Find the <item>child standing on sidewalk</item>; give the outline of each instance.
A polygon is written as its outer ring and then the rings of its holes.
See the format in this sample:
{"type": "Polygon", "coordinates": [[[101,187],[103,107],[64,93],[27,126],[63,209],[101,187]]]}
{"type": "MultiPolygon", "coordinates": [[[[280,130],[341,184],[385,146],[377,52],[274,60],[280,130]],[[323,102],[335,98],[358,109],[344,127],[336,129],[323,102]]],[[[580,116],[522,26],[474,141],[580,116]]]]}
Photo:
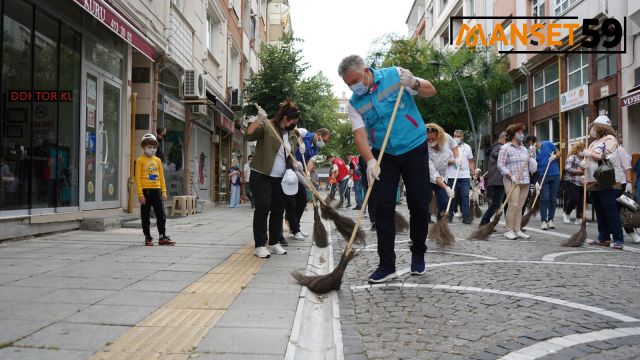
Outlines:
{"type": "Polygon", "coordinates": [[[139,201],[141,205],[141,219],[146,246],[153,246],[153,239],[150,233],[150,211],[152,206],[157,220],[157,226],[159,234],[159,245],[167,245],[172,246],[176,244],[165,234],[165,216],[163,208],[163,200],[167,200],[167,193],[163,171],[162,162],[159,158],[155,156],[158,146],[158,142],[155,136],[148,133],[143,136],[141,140],[141,144],[144,154],[138,157],[136,161],[135,171],[137,192],[139,201]]]}

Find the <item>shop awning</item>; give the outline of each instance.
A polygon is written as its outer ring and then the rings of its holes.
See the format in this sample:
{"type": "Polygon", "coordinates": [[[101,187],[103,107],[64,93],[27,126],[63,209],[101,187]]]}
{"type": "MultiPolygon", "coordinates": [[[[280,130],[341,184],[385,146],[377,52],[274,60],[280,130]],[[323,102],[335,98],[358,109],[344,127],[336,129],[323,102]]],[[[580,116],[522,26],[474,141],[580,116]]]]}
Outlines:
{"type": "Polygon", "coordinates": [[[640,103],[640,89],[637,90],[632,92],[631,92],[626,95],[620,97],[620,107],[624,107],[640,103]]]}
{"type": "Polygon", "coordinates": [[[154,47],[149,40],[130,24],[130,22],[102,0],[71,0],[81,7],[105,26],[120,37],[126,42],[136,49],[150,60],[154,62],[155,56],[155,52],[154,47]]]}

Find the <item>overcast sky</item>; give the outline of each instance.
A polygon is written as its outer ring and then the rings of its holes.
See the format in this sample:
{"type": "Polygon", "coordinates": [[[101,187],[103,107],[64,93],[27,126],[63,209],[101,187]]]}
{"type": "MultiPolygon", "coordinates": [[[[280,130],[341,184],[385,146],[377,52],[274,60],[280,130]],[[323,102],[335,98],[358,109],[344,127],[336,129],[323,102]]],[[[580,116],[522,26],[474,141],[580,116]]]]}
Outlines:
{"type": "Polygon", "coordinates": [[[389,33],[395,33],[406,36],[408,30],[405,22],[414,0],[289,0],[294,36],[305,41],[297,45],[302,49],[305,61],[311,66],[306,75],[311,75],[321,71],[331,80],[336,96],[340,96],[344,90],[349,98],[351,92],[337,74],[337,68],[341,59],[346,56],[353,54],[366,56],[373,41],[382,35],[389,33]]]}

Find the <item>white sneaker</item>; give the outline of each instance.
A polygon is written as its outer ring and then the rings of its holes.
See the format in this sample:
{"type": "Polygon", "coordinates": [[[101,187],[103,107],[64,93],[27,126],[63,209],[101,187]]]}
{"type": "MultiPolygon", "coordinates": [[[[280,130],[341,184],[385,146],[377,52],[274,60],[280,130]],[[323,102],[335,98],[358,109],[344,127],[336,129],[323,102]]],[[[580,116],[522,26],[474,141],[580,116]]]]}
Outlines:
{"type": "Polygon", "coordinates": [[[542,221],[541,224],[541,229],[544,230],[548,230],[548,225],[546,221],[542,221]]]}
{"type": "Polygon", "coordinates": [[[254,251],[254,255],[260,258],[269,258],[270,256],[270,252],[268,251],[266,246],[261,246],[263,247],[256,247],[254,251]]]}
{"type": "Polygon", "coordinates": [[[582,224],[582,220],[581,218],[577,218],[575,221],[575,225],[580,225],[582,224]]]}
{"type": "Polygon", "coordinates": [[[460,218],[462,217],[462,213],[460,212],[456,212],[454,215],[455,217],[460,218]]]}
{"type": "Polygon", "coordinates": [[[310,235],[308,233],[301,230],[300,231],[304,237],[308,237],[310,235]]]}
{"type": "Polygon", "coordinates": [[[517,238],[516,234],[512,231],[506,231],[504,235],[507,239],[512,240],[518,239],[517,238]]]}
{"type": "Polygon", "coordinates": [[[526,239],[530,239],[531,237],[530,235],[526,234],[523,232],[519,230],[520,231],[517,231],[515,235],[518,237],[516,238],[526,239]]]}
{"type": "Polygon", "coordinates": [[[279,255],[283,255],[288,253],[287,252],[278,242],[277,244],[269,246],[269,252],[272,253],[279,255]]]}
{"type": "Polygon", "coordinates": [[[636,244],[640,244],[640,233],[639,235],[637,231],[635,231],[630,234],[631,236],[632,241],[636,244]]]}
{"type": "Polygon", "coordinates": [[[566,224],[570,224],[570,218],[569,214],[565,214],[567,213],[563,214],[563,222],[566,224]]]}
{"type": "Polygon", "coordinates": [[[301,241],[305,240],[305,238],[304,234],[300,231],[298,232],[294,235],[294,239],[296,240],[300,240],[301,241]]]}
{"type": "Polygon", "coordinates": [[[548,221],[547,225],[549,229],[554,229],[556,228],[553,222],[554,221],[548,221]]]}

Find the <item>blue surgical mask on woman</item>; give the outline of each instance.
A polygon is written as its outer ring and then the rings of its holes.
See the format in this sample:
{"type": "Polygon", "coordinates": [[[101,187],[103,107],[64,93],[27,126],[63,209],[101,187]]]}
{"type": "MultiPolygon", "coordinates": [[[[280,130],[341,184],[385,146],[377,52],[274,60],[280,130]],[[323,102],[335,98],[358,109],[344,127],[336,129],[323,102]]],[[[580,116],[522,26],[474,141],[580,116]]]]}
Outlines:
{"type": "Polygon", "coordinates": [[[315,147],[322,148],[327,144],[321,139],[323,138],[319,138],[316,142],[315,144],[317,146],[315,147]]]}
{"type": "Polygon", "coordinates": [[[523,134],[516,134],[515,136],[517,141],[520,143],[522,143],[525,138],[525,135],[523,134]]]}
{"type": "Polygon", "coordinates": [[[366,78],[366,74],[363,74],[363,79],[359,82],[349,87],[352,91],[354,93],[359,96],[361,96],[367,93],[369,89],[368,90],[368,86],[364,84],[364,79],[366,78]]]}

